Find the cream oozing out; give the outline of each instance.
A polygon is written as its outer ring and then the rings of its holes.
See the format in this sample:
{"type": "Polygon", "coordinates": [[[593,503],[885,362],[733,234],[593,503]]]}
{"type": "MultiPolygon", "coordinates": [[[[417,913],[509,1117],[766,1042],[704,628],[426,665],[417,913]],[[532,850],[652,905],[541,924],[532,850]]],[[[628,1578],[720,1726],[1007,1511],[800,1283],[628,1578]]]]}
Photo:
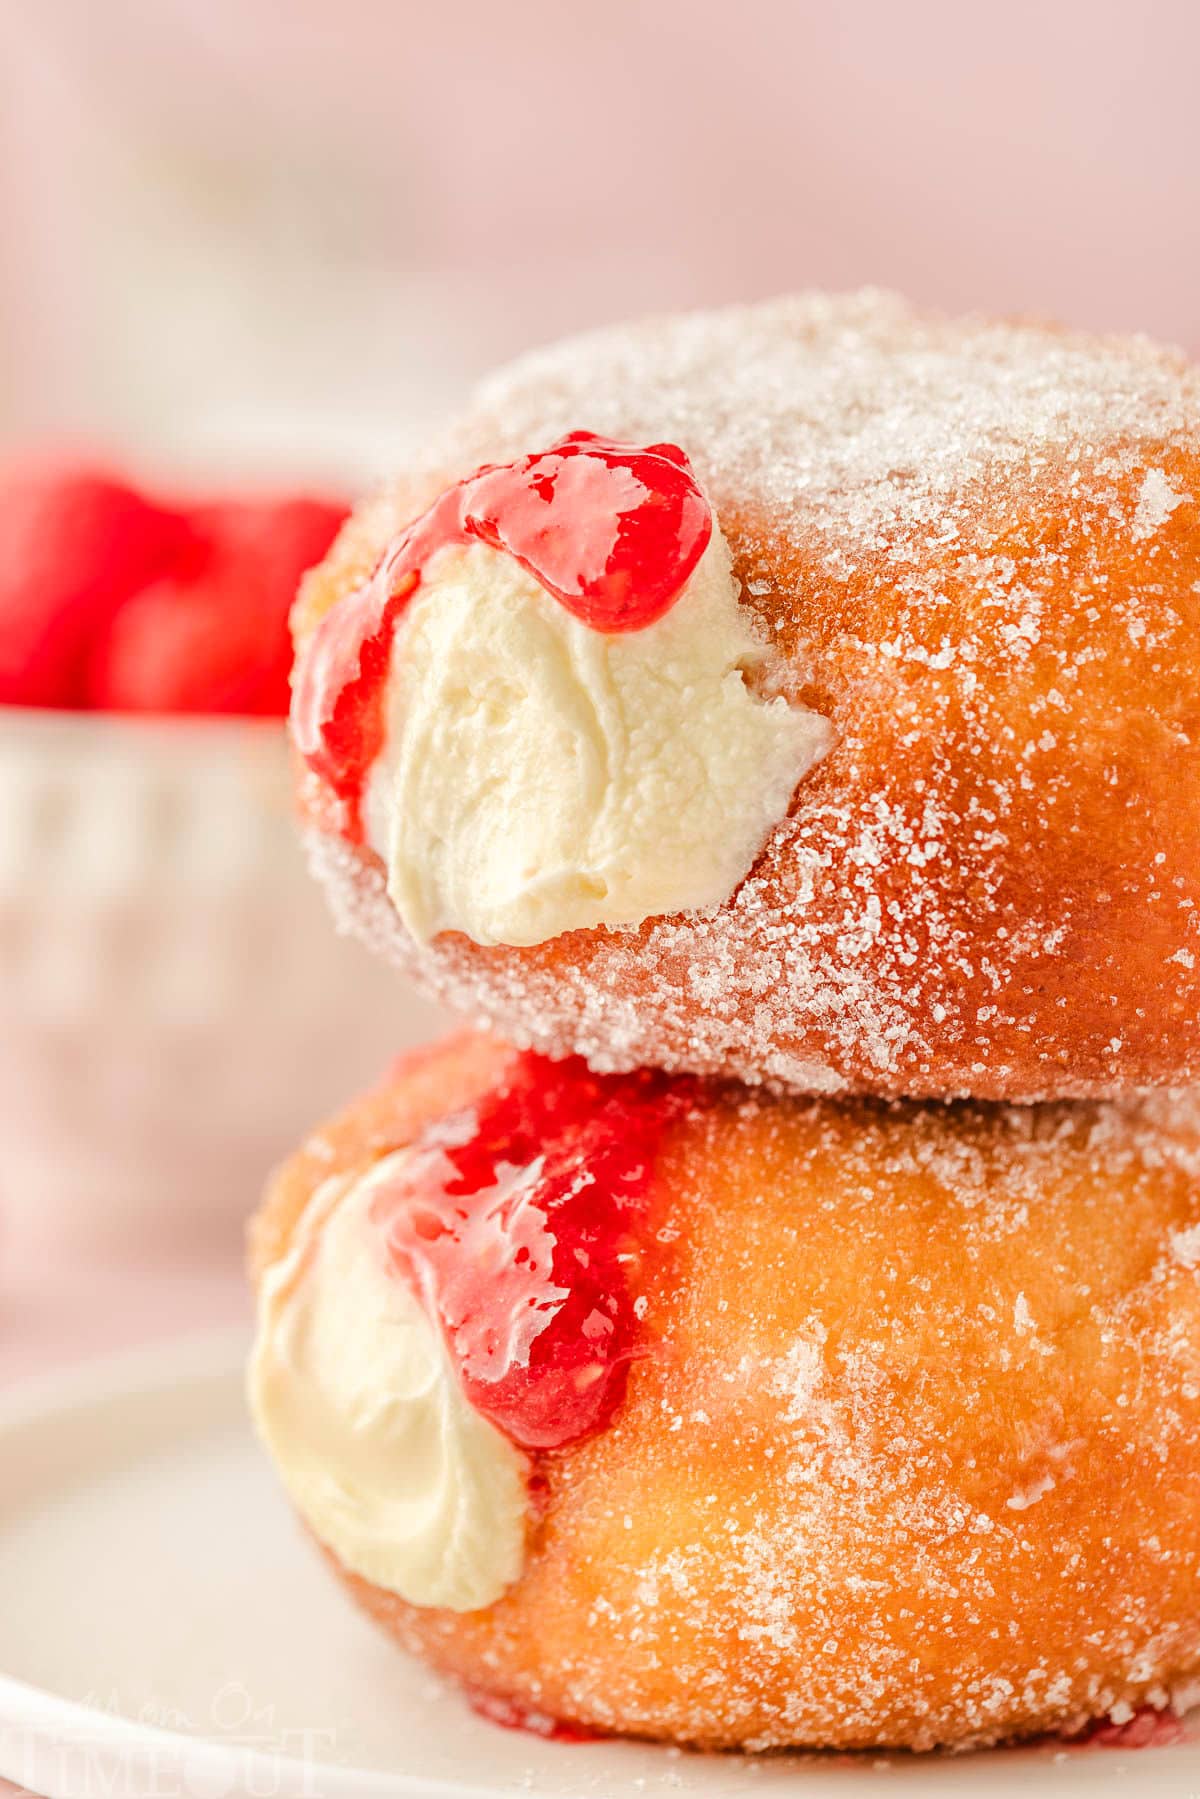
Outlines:
{"type": "Polygon", "coordinates": [[[531,945],[569,930],[636,925],[646,918],[721,904],[751,867],[773,826],[786,814],[795,786],[832,744],[832,728],[822,716],[780,697],[766,697],[747,678],[768,656],[740,596],[725,540],[716,529],[679,599],[663,617],[639,630],[607,634],[574,617],[513,559],[483,544],[440,551],[395,632],[388,682],[385,744],[369,775],[363,808],[367,840],[385,864],[391,902],[419,942],[455,930],[482,944],[531,945]]]}
{"type": "Polygon", "coordinates": [[[289,1252],[267,1272],[261,1284],[257,1338],[249,1370],[249,1397],[257,1427],[303,1520],[348,1570],[414,1605],[469,1611],[494,1603],[522,1572],[527,1518],[527,1459],[464,1396],[437,1323],[429,1318],[408,1282],[389,1268],[386,1225],[375,1216],[377,1200],[413,1152],[401,1149],[359,1178],[332,1177],[317,1190],[299,1223],[289,1252]]]}

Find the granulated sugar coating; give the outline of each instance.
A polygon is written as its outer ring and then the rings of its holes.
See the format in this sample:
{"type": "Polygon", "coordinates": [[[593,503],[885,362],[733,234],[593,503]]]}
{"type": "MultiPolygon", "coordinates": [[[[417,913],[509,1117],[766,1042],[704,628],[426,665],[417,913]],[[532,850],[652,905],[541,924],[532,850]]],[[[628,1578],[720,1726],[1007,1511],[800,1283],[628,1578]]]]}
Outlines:
{"type": "MultiPolygon", "coordinates": [[[[784,1099],[740,1087],[698,1085],[653,1158],[649,1207],[631,1227],[628,1268],[644,1336],[616,1416],[590,1440],[534,1459],[526,1570],[497,1605],[471,1615],[414,1609],[354,1579],[354,1595],[409,1647],[494,1701],[589,1727],[715,1745],[929,1746],[989,1742],[1188,1701],[1200,1670],[1200,1134],[1197,1101],[1164,1094],[1138,1102],[1014,1107],[784,1099]]],[[[467,1037],[423,1052],[284,1169],[257,1229],[259,1266],[284,1252],[298,1212],[326,1174],[370,1163],[438,1117],[473,1107],[512,1063],[505,1046],[467,1037]]]]}
{"type": "Polygon", "coordinates": [[[374,859],[335,842],[318,782],[305,786],[316,863],[342,917],[449,1003],[552,1055],[579,1050],[601,1070],[647,1063],[814,1090],[1017,1098],[1084,1096],[1200,1078],[1200,700],[1192,672],[1200,661],[1200,379],[1181,360],[1140,340],[1091,339],[1034,327],[922,319],[895,298],[871,293],[845,298],[804,297],[605,332],[533,355],[483,385],[470,412],[393,489],[360,514],[304,589],[295,620],[301,645],[320,614],[369,573],[391,536],[453,477],[581,428],[637,442],[671,439],[690,455],[733,551],[743,599],[778,652],[767,680],[832,720],[839,737],[728,902],[708,911],[650,919],[634,930],[574,932],[531,949],[485,949],[449,933],[419,952],[395,920],[374,859]]]}

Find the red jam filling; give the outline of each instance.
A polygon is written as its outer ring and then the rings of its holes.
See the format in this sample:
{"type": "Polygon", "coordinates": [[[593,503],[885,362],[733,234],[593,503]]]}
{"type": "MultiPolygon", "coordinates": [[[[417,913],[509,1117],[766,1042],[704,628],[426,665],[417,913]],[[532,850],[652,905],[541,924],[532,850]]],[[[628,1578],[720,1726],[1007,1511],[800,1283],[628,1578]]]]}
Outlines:
{"type": "Polygon", "coordinates": [[[1107,1718],[1095,1719],[1067,1740],[1072,1746],[1097,1746],[1124,1750],[1131,1749],[1172,1746],[1186,1740],[1189,1736],[1184,1723],[1173,1711],[1141,1706],[1126,1723],[1118,1725],[1107,1718]]]}
{"type": "Polygon", "coordinates": [[[476,1713],[493,1723],[504,1728],[533,1735],[549,1741],[579,1744],[601,1740],[599,1733],[522,1705],[515,1701],[469,1689],[466,1697],[476,1713]]]}
{"type": "Polygon", "coordinates": [[[401,616],[439,550],[481,542],[512,557],[573,615],[601,633],[641,630],[663,616],[677,600],[711,538],[712,515],[683,450],[666,443],[637,448],[576,431],[549,447],[508,464],[485,466],[448,490],[392,542],[370,580],[336,604],[320,623],[298,669],[292,707],[293,735],[304,762],[327,783],[340,805],[342,829],[354,841],[362,840],[361,799],[368,771],[382,748],[386,727],[384,695],[392,642],[401,616]]]}
{"type": "Polygon", "coordinates": [[[689,1107],[695,1084],[648,1069],[624,1075],[595,1075],[577,1057],[560,1063],[530,1053],[517,1058],[502,1084],[476,1106],[429,1129],[376,1202],[374,1216],[386,1231],[392,1269],[411,1284],[430,1317],[438,1320],[465,1393],[473,1406],[516,1444],[527,1450],[558,1449],[604,1427],[623,1397],[630,1362],[639,1352],[642,1332],[636,1302],[639,1247],[656,1153],[665,1126],[689,1107]]]}

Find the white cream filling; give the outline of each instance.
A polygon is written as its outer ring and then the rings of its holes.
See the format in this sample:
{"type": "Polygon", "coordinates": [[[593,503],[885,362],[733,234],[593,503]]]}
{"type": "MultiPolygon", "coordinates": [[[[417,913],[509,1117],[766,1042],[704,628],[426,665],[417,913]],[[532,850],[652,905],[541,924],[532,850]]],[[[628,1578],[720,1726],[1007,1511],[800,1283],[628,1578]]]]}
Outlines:
{"type": "Polygon", "coordinates": [[[607,636],[576,619],[511,558],[484,545],[443,550],[434,558],[397,631],[390,664],[386,745],[370,773],[364,807],[367,839],[386,865],[390,898],[417,941],[454,929],[482,944],[530,945],[576,928],[633,925],[653,915],[719,905],[748,871],[772,828],[787,811],[795,786],[832,743],[829,721],[798,705],[752,693],[744,675],[767,655],[739,598],[726,544],[717,529],[681,597],[661,619],[642,630],[607,636]]]}
{"type": "Polygon", "coordinates": [[[260,1290],[258,1332],[249,1370],[249,1397],[256,1425],[303,1520],[348,1570],[416,1605],[468,1611],[491,1605],[519,1577],[524,1562],[527,1501],[525,1457],[465,1399],[440,1334],[403,1278],[388,1270],[385,1231],[370,1218],[374,1199],[411,1152],[399,1151],[357,1181],[334,1177],[318,1189],[298,1225],[290,1252],[266,1274],[260,1290]]]}

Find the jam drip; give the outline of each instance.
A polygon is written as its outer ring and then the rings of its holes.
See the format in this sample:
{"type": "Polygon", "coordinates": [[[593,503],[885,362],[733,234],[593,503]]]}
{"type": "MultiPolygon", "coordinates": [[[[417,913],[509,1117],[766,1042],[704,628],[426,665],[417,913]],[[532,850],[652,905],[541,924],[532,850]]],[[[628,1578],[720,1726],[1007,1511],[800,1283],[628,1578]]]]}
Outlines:
{"type": "Polygon", "coordinates": [[[1142,1705],[1125,1724],[1116,1724],[1106,1717],[1091,1720],[1082,1730],[1067,1738],[1059,1738],[1075,1746],[1097,1746],[1122,1750],[1171,1746],[1189,1739],[1185,1723],[1173,1711],[1142,1705]]]}
{"type": "Polygon", "coordinates": [[[695,1084],[650,1069],[617,1076],[596,1075],[578,1058],[556,1063],[530,1053],[517,1058],[502,1084],[477,1106],[426,1131],[376,1202],[375,1220],[386,1231],[391,1267],[411,1284],[429,1316],[437,1321],[470,1403],[518,1446],[531,1450],[556,1449],[603,1428],[623,1396],[630,1360],[639,1353],[640,1323],[635,1304],[640,1230],[647,1208],[655,1156],[664,1127],[688,1108],[695,1084]]]}
{"type": "Polygon", "coordinates": [[[468,1688],[466,1696],[473,1710],[488,1721],[504,1728],[535,1736],[544,1740],[578,1744],[602,1740],[598,1732],[522,1705],[515,1701],[468,1688]]]}
{"type": "Polygon", "coordinates": [[[575,431],[550,447],[506,465],[486,465],[448,490],[392,542],[370,580],[335,605],[319,625],[298,669],[292,708],[293,734],[303,760],[329,787],[340,804],[342,829],[354,842],[362,839],[361,799],[368,771],[382,748],[386,729],[384,694],[393,638],[401,616],[439,550],[481,542],[512,557],[574,616],[603,634],[640,630],[663,616],[678,599],[712,536],[712,515],[683,450],[666,442],[639,449],[575,431]]]}

